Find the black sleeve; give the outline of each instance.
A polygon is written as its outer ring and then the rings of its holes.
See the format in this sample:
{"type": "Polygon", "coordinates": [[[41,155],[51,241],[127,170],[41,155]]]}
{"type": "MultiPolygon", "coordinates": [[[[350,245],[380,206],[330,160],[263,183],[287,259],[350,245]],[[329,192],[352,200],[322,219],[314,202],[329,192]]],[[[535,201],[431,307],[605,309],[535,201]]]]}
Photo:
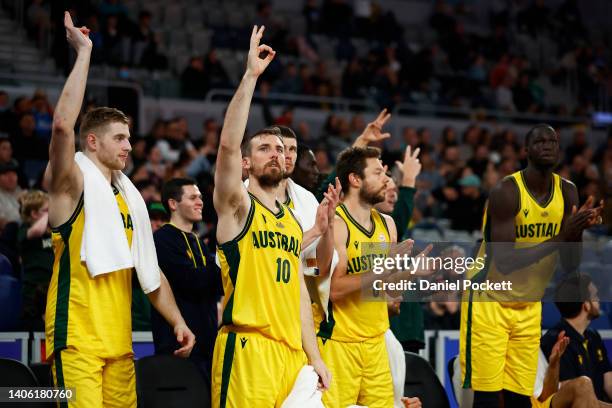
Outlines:
{"type": "Polygon", "coordinates": [[[393,210],[392,217],[396,225],[397,231],[397,241],[400,242],[406,231],[412,215],[414,207],[414,196],[416,189],[411,187],[400,186],[399,189],[398,200],[393,210]]]}
{"type": "MultiPolygon", "coordinates": [[[[154,233],[154,237],[159,266],[166,276],[173,290],[191,295],[203,295],[216,296],[220,282],[219,271],[213,260],[212,263],[207,259],[207,267],[202,267],[199,262],[195,268],[193,261],[187,256],[187,247],[183,237],[176,231],[163,228],[154,233]]],[[[195,257],[200,256],[198,247],[192,249],[195,257]]]]}
{"type": "Polygon", "coordinates": [[[559,380],[564,381],[576,378],[583,375],[587,374],[580,364],[579,359],[579,355],[575,348],[570,344],[566,350],[561,357],[560,364],[559,380]]]}
{"type": "Polygon", "coordinates": [[[334,169],[330,174],[326,176],[319,186],[319,187],[315,193],[315,196],[318,202],[321,202],[324,198],[324,193],[327,192],[328,186],[330,184],[335,185],[335,179],[337,175],[334,169]]]}

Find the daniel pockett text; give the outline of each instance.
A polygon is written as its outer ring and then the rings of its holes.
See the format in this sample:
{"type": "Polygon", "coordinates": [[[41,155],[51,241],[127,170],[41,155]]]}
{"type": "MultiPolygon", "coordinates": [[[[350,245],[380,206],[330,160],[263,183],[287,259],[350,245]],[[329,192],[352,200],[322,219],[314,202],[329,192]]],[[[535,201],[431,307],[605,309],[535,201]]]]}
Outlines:
{"type": "MultiPolygon", "coordinates": [[[[385,242],[381,236],[381,242],[348,242],[348,244],[360,249],[360,253],[350,256],[347,263],[347,274],[363,274],[361,281],[361,295],[364,300],[378,301],[397,300],[400,295],[403,302],[449,301],[463,301],[466,294],[475,301],[495,301],[514,302],[555,301],[553,289],[575,269],[572,265],[577,265],[590,254],[590,258],[599,256],[603,259],[612,246],[612,242],[596,245],[589,242],[577,243],[546,243],[486,242],[423,242],[417,243],[406,241],[400,244],[385,242]],[[544,255],[536,259],[530,259],[528,255],[534,245],[540,246],[544,255]]],[[[594,282],[608,282],[609,265],[596,265],[587,271],[594,282]]],[[[612,299],[610,285],[603,285],[599,290],[599,299],[612,299]]],[[[574,302],[573,298],[561,301],[574,302]]]]}
{"type": "Polygon", "coordinates": [[[471,269],[482,270],[485,266],[485,257],[432,257],[420,256],[412,257],[406,254],[402,255],[397,254],[392,257],[379,257],[373,259],[372,272],[378,275],[390,276],[399,273],[403,275],[410,274],[412,278],[400,279],[396,281],[383,279],[377,279],[371,284],[374,291],[461,291],[471,290],[480,291],[505,291],[512,290],[512,281],[494,282],[487,280],[481,282],[468,279],[445,279],[438,281],[430,281],[427,277],[433,275],[439,271],[445,271],[461,275],[471,269]]]}

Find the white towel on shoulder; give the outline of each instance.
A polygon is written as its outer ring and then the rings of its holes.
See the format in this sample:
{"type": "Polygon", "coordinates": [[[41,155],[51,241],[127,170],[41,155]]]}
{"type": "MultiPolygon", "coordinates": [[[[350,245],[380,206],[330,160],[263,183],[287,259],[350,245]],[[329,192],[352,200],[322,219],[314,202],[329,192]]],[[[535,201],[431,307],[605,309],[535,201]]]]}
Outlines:
{"type": "Polygon", "coordinates": [[[75,160],[82,172],[84,183],[84,203],[85,223],[80,254],[81,260],[85,262],[91,277],[123,269],[135,267],[142,290],[148,294],[160,286],[160,273],[149,219],[145,203],[140,193],[129,179],[120,171],[113,171],[112,182],[120,192],[128,207],[133,225],[132,243],[131,248],[128,244],[120,211],[112,187],[98,168],[83,152],[76,152],[75,160]]]}

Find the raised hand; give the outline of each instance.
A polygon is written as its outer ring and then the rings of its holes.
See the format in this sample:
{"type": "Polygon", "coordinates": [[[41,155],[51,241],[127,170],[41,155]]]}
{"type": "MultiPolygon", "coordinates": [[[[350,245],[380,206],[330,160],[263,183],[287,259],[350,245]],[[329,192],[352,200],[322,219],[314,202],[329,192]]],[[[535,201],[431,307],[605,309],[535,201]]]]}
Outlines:
{"type": "Polygon", "coordinates": [[[593,197],[589,196],[585,203],[578,210],[575,204],[572,208],[571,214],[564,219],[560,233],[566,242],[576,242],[581,240],[583,229],[586,229],[600,221],[600,214],[603,207],[603,202],[601,202],[601,207],[593,208],[593,197]]]}
{"type": "Polygon", "coordinates": [[[336,176],[335,181],[335,185],[329,185],[327,192],[324,193],[325,200],[327,200],[328,204],[328,218],[330,221],[330,225],[334,225],[331,221],[334,218],[335,210],[340,201],[341,191],[342,193],[342,188],[338,178],[336,176]]]}
{"type": "Polygon", "coordinates": [[[269,46],[265,44],[260,44],[265,28],[264,26],[259,27],[254,25],[252,32],[250,42],[250,46],[248,54],[247,67],[247,73],[256,77],[260,76],[262,74],[273,59],[275,55],[275,51],[269,46]],[[260,54],[267,52],[266,56],[262,58],[260,54]]]}
{"type": "Polygon", "coordinates": [[[386,139],[390,137],[390,133],[382,133],[382,128],[387,122],[390,119],[391,115],[385,107],[379,114],[375,120],[367,124],[367,125],[362,134],[358,136],[353,145],[355,147],[364,147],[372,143],[381,141],[386,139]]]}
{"type": "Polygon", "coordinates": [[[551,351],[549,359],[549,365],[559,364],[561,357],[565,351],[570,341],[569,337],[565,336],[565,331],[562,330],[559,334],[556,342],[551,351]]]}
{"type": "Polygon", "coordinates": [[[604,205],[604,200],[600,200],[598,207],[593,207],[594,203],[594,199],[593,196],[589,196],[584,204],[580,208],[577,212],[584,211],[591,211],[591,215],[589,219],[587,228],[592,227],[590,226],[601,224],[603,220],[601,215],[603,211],[604,205]]]}
{"type": "Polygon", "coordinates": [[[72,47],[78,52],[82,50],[92,50],[92,42],[88,35],[90,31],[86,26],[80,27],[75,27],[73,23],[72,18],[69,12],[65,11],[64,19],[64,23],[66,31],[67,40],[72,47]]]}
{"type": "Polygon", "coordinates": [[[408,146],[405,153],[404,162],[402,163],[396,160],[396,164],[402,171],[402,186],[415,187],[416,179],[419,174],[420,174],[422,166],[418,156],[420,152],[420,148],[416,148],[413,153],[410,148],[412,147],[408,146]]]}

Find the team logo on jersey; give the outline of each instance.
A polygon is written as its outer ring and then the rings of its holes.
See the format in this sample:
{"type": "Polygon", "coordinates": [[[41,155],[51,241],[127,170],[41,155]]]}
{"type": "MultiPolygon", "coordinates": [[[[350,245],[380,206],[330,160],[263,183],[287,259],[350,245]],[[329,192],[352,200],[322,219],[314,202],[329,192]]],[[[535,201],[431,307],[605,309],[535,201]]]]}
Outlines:
{"type": "Polygon", "coordinates": [[[354,241],[355,250],[356,249],[358,249],[359,243],[358,241],[354,241]]]}
{"type": "Polygon", "coordinates": [[[583,363],[583,359],[582,355],[578,355],[578,359],[579,365],[582,365],[583,363]]]}
{"type": "Polygon", "coordinates": [[[382,232],[379,236],[379,240],[382,242],[386,241],[385,240],[385,237],[383,233],[382,232]]]}
{"type": "Polygon", "coordinates": [[[542,217],[546,217],[550,214],[546,211],[545,211],[541,213],[541,214],[542,217]]]}
{"type": "Polygon", "coordinates": [[[279,228],[284,228],[284,224],[283,223],[279,221],[280,222],[277,222],[276,226],[279,228]]]}
{"type": "Polygon", "coordinates": [[[242,348],[244,349],[245,346],[248,340],[247,338],[243,337],[241,338],[240,339],[242,348]]]}
{"type": "Polygon", "coordinates": [[[598,347],[597,352],[597,358],[599,362],[600,360],[600,362],[604,360],[602,349],[599,349],[598,347]]]}
{"type": "Polygon", "coordinates": [[[528,209],[524,209],[523,212],[524,216],[527,217],[529,212],[529,211],[528,209]]]}

